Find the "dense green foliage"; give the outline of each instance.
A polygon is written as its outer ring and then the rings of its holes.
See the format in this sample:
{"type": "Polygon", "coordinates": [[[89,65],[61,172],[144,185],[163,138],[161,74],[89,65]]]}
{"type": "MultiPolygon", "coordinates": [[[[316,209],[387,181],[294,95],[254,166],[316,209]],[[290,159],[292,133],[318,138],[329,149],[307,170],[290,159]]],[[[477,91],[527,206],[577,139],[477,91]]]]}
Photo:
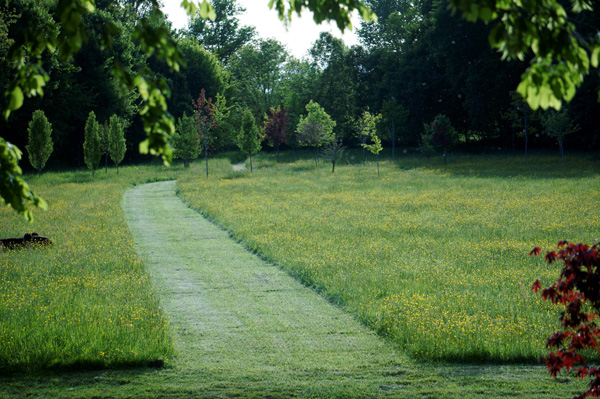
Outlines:
{"type": "Polygon", "coordinates": [[[39,174],[45,165],[53,151],[52,130],[52,126],[46,117],[43,111],[38,110],[33,113],[33,117],[28,128],[28,144],[26,147],[31,165],[37,170],[39,174]]]}
{"type": "MultiPolygon", "coordinates": [[[[203,87],[208,97],[224,99],[231,109],[251,109],[260,126],[267,109],[279,106],[290,111],[290,124],[296,127],[310,100],[320,103],[337,124],[334,134],[348,145],[360,145],[353,135],[354,123],[366,109],[384,116],[377,135],[387,147],[399,144],[418,146],[424,125],[440,114],[447,114],[458,131],[462,147],[484,149],[492,147],[535,148],[558,145],[550,136],[523,134],[507,116],[516,108],[509,91],[518,89],[533,107],[559,106],[559,98],[571,99],[569,117],[582,129],[567,138],[569,147],[598,149],[599,123],[594,107],[599,75],[583,76],[598,65],[600,50],[595,35],[598,10],[581,0],[566,11],[556,0],[533,2],[517,12],[512,2],[491,2],[487,0],[454,0],[450,3],[463,11],[468,20],[452,14],[445,0],[369,0],[270,2],[285,21],[304,8],[312,10],[315,20],[333,19],[342,27],[348,27],[350,11],[357,8],[365,19],[358,30],[361,45],[350,48],[326,32],[312,46],[307,59],[296,60],[274,39],[256,39],[254,27],[240,26],[238,17],[242,9],[235,0],[214,1],[214,8],[204,1],[198,6],[187,0],[182,3],[189,15],[212,16],[212,20],[195,18],[184,31],[172,32],[156,0],[111,2],[84,0],[61,0],[55,10],[52,1],[4,0],[0,4],[0,85],[7,97],[2,106],[11,118],[0,121],[6,139],[22,149],[25,143],[22,135],[34,109],[43,109],[54,128],[55,155],[53,162],[81,166],[84,121],[90,111],[95,111],[101,123],[114,114],[132,121],[125,136],[129,147],[170,159],[169,137],[174,131],[174,119],[191,110],[191,101],[203,87]],[[534,55],[529,65],[518,60],[534,55]],[[30,34],[32,25],[43,35],[30,34]],[[489,41],[502,52],[490,51],[489,41]],[[524,14],[534,22],[522,24],[524,14]],[[490,24],[469,22],[478,18],[490,24]],[[26,56],[22,44],[30,49],[26,56]],[[367,6],[378,16],[374,19],[367,6]]],[[[214,143],[219,150],[234,146],[242,111],[223,119],[214,143]]],[[[530,120],[530,127],[542,131],[540,118],[530,120]]],[[[14,182],[20,179],[17,168],[10,170],[14,182]]],[[[288,144],[294,148],[298,143],[293,133],[288,144]]],[[[130,151],[128,158],[139,157],[139,151],[130,151]]]]}

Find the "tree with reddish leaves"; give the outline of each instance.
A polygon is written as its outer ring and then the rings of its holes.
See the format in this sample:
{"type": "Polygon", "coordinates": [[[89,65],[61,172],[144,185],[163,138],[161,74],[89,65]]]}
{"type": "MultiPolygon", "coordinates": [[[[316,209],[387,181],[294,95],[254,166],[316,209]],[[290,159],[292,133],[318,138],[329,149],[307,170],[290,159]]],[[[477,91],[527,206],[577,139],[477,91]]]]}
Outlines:
{"type": "Polygon", "coordinates": [[[208,179],[208,154],[209,146],[212,144],[211,129],[217,127],[215,120],[215,115],[216,109],[215,104],[212,103],[212,98],[206,99],[205,89],[203,87],[197,100],[192,100],[192,103],[195,110],[195,125],[201,145],[202,145],[205,156],[206,170],[206,175],[208,179]]]}
{"type": "MultiPolygon", "coordinates": [[[[600,314],[600,248],[598,243],[592,246],[585,244],[571,244],[566,241],[560,241],[558,245],[558,251],[549,251],[545,256],[545,260],[550,264],[558,261],[564,264],[559,279],[548,288],[542,289],[540,281],[536,280],[532,287],[536,293],[541,289],[541,297],[555,304],[560,304],[564,306],[559,319],[564,331],[555,332],[548,340],[546,346],[554,351],[542,360],[546,363],[549,373],[555,378],[564,368],[568,372],[573,368],[578,378],[590,377],[591,381],[588,390],[582,394],[574,397],[578,399],[600,396],[600,367],[589,365],[582,354],[588,354],[592,351],[600,352],[600,329],[597,321],[600,314]]],[[[541,249],[537,247],[531,251],[529,255],[539,255],[541,249]]]]}
{"type": "Polygon", "coordinates": [[[450,119],[445,115],[437,115],[433,122],[424,125],[424,132],[422,135],[422,148],[427,151],[431,149],[443,150],[444,165],[446,165],[446,157],[447,149],[455,145],[458,141],[458,135],[456,129],[452,127],[450,119]]]}
{"type": "Polygon", "coordinates": [[[268,144],[276,149],[276,161],[279,162],[279,149],[282,144],[287,144],[290,134],[288,131],[288,127],[290,120],[290,110],[281,109],[279,106],[276,108],[271,108],[269,117],[264,123],[264,133],[268,144]]]}

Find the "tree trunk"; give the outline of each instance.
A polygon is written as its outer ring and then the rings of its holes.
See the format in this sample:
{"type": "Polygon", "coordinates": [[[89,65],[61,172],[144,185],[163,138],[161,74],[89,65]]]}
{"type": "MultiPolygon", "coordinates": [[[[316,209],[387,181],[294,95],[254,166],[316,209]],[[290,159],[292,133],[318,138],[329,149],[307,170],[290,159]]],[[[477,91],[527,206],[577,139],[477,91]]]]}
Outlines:
{"type": "Polygon", "coordinates": [[[444,147],[443,156],[444,162],[444,166],[448,165],[447,164],[446,149],[446,147],[444,147]]]}
{"type": "Polygon", "coordinates": [[[332,160],[332,173],[334,173],[335,169],[335,160],[332,160]]]}
{"type": "Polygon", "coordinates": [[[526,163],[528,159],[528,136],[526,130],[525,132],[525,159],[526,163]]]}
{"type": "Polygon", "coordinates": [[[392,118],[392,162],[395,162],[395,154],[396,147],[395,128],[394,121],[392,118]]]}
{"type": "Polygon", "coordinates": [[[528,123],[528,112],[526,109],[524,112],[524,131],[526,144],[525,147],[525,160],[527,163],[528,157],[528,135],[527,131],[528,123]]]}
{"type": "Polygon", "coordinates": [[[515,130],[516,130],[514,126],[512,128],[512,148],[513,156],[515,153],[515,130]]]}
{"type": "Polygon", "coordinates": [[[109,156],[107,152],[105,155],[105,172],[107,175],[108,171],[108,158],[109,156]]]}
{"type": "Polygon", "coordinates": [[[253,167],[252,160],[252,156],[250,153],[249,159],[250,157],[250,161],[251,173],[253,173],[253,167]]]}
{"type": "Polygon", "coordinates": [[[377,154],[376,157],[377,167],[377,171],[378,177],[380,176],[379,165],[379,154],[377,154]]]}
{"type": "Polygon", "coordinates": [[[190,162],[190,160],[188,159],[184,159],[184,166],[185,168],[189,168],[190,162]]]}
{"type": "Polygon", "coordinates": [[[559,140],[559,145],[561,157],[563,165],[564,165],[565,161],[564,156],[564,151],[563,142],[564,138],[562,136],[559,140]]]}

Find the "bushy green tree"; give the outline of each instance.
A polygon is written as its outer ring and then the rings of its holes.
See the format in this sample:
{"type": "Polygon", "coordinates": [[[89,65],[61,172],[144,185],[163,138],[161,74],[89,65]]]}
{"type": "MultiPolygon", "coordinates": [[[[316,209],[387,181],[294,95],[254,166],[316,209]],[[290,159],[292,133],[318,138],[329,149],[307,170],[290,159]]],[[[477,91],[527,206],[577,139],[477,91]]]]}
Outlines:
{"type": "Polygon", "coordinates": [[[444,165],[446,165],[446,157],[447,149],[455,145],[458,141],[458,134],[455,128],[451,124],[450,119],[445,115],[437,115],[433,122],[424,125],[424,132],[422,136],[422,143],[423,147],[443,151],[444,165]]]}
{"type": "Polygon", "coordinates": [[[298,141],[301,145],[314,147],[315,151],[315,165],[318,165],[318,148],[333,141],[335,137],[333,130],[336,124],[320,105],[311,100],[305,108],[308,113],[306,116],[300,118],[297,128],[297,137],[298,141]]]}
{"type": "Polygon", "coordinates": [[[52,126],[46,117],[43,111],[38,110],[33,113],[32,121],[29,123],[28,134],[28,145],[26,146],[31,164],[37,170],[39,175],[53,151],[52,130],[52,126]]]}
{"type": "Polygon", "coordinates": [[[564,164],[564,137],[579,130],[579,126],[573,123],[573,122],[569,116],[568,111],[565,106],[559,111],[552,109],[545,111],[541,118],[545,131],[547,135],[556,139],[558,143],[561,157],[564,164]]]}
{"type": "Polygon", "coordinates": [[[255,119],[250,110],[247,109],[243,111],[241,127],[237,140],[237,144],[242,152],[250,157],[250,164],[251,174],[253,169],[252,164],[252,155],[257,154],[262,148],[261,143],[263,139],[263,136],[256,125],[255,119]]]}
{"type": "Polygon", "coordinates": [[[178,121],[175,134],[172,136],[171,141],[174,151],[174,157],[183,160],[185,168],[188,168],[191,161],[198,158],[201,146],[200,139],[195,126],[195,117],[188,117],[185,113],[178,121]]]}
{"type": "Polygon", "coordinates": [[[103,153],[101,147],[101,139],[99,133],[99,125],[96,119],[95,113],[91,111],[87,119],[85,127],[85,137],[83,146],[84,150],[84,159],[87,166],[92,172],[92,177],[94,177],[95,171],[98,167],[103,153]]]}
{"type": "Polygon", "coordinates": [[[126,141],[124,135],[125,128],[123,123],[120,118],[116,115],[112,115],[109,120],[109,134],[108,138],[109,144],[109,154],[117,169],[117,175],[119,174],[118,165],[123,161],[126,150],[126,141]]]}

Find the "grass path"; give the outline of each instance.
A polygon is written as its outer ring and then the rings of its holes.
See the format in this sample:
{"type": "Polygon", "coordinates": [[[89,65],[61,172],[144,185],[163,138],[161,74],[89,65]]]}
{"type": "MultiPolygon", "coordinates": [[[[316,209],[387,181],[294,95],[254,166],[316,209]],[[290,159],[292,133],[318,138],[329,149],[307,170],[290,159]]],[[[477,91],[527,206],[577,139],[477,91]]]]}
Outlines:
{"type": "Polygon", "coordinates": [[[176,354],[174,367],[196,372],[205,372],[218,377],[228,389],[237,386],[241,391],[254,388],[258,391],[267,389],[303,395],[324,393],[347,396],[381,395],[397,385],[399,375],[405,371],[401,365],[407,361],[387,343],[348,315],[274,266],[266,263],[232,240],[227,233],[185,206],[175,194],[175,181],[139,186],[127,192],[124,201],[125,213],[137,246],[146,260],[164,308],[175,330],[176,354]]]}
{"type": "Polygon", "coordinates": [[[228,234],[185,206],[175,194],[175,181],[138,186],[126,192],[123,208],[138,249],[145,259],[161,302],[173,328],[176,354],[162,369],[143,368],[118,370],[52,371],[35,374],[0,375],[0,399],[35,398],[102,399],[249,398],[288,398],[292,397],[345,398],[541,398],[567,398],[582,390],[582,383],[573,383],[571,379],[551,380],[543,367],[528,365],[469,365],[414,362],[342,311],[274,266],[262,261],[229,238],[228,234]]]}

